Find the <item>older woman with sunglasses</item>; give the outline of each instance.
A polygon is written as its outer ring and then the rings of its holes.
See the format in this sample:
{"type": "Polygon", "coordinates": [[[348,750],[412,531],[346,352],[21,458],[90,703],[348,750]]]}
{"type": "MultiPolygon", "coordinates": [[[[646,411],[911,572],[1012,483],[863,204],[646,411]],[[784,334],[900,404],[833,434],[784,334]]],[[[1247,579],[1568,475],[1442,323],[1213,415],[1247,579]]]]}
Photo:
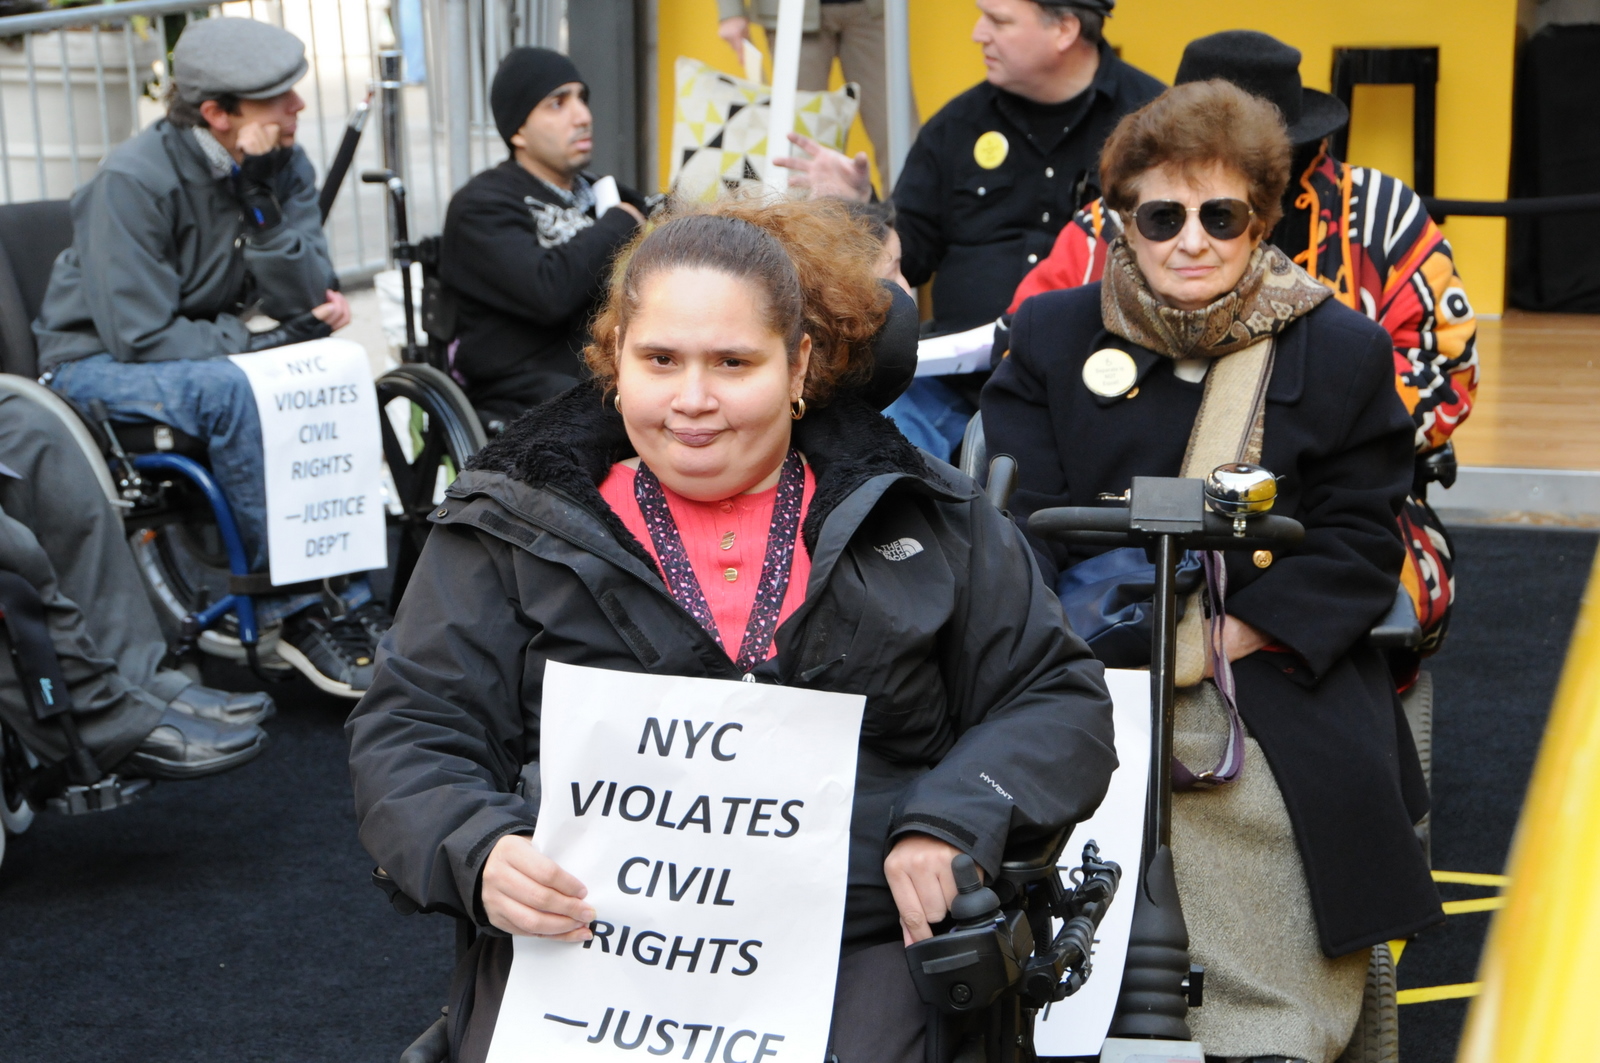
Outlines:
{"type": "MultiPolygon", "coordinates": [[[[1343,1051],[1359,1018],[1371,947],[1415,932],[1443,917],[1413,825],[1427,809],[1419,762],[1384,662],[1363,637],[1393,601],[1403,555],[1394,520],[1410,483],[1413,428],[1393,385],[1393,349],[1381,327],[1328,297],[1330,292],[1262,238],[1276,223],[1292,150],[1276,108],[1223,81],[1180,85],[1123,120],[1104,147],[1100,167],[1107,203],[1122,215],[1125,235],[1111,244],[1104,282],[1027,299],[1015,316],[1010,351],[983,392],[982,412],[990,453],[1011,453],[1021,464],[1012,510],[1023,525],[1034,510],[1120,497],[1134,476],[1202,476],[1222,461],[1258,461],[1280,477],[1276,511],[1305,525],[1305,541],[1285,550],[1226,554],[1222,640],[1208,648],[1197,591],[1180,626],[1176,752],[1191,787],[1175,796],[1172,850],[1195,961],[1207,967],[1205,1004],[1188,1021],[1208,1056],[1333,1061],[1343,1051]],[[1230,753],[1242,754],[1242,770],[1197,784],[1230,753]],[[1234,713],[1244,724],[1243,741],[1230,738],[1234,713]]],[[[1113,557],[1032,538],[1044,575],[1061,593],[1070,619],[1085,618],[1083,589],[1150,579],[1141,556],[1113,557]]],[[[1088,638],[1102,660],[1123,667],[1148,666],[1148,628],[1142,640],[1088,638]]]]}

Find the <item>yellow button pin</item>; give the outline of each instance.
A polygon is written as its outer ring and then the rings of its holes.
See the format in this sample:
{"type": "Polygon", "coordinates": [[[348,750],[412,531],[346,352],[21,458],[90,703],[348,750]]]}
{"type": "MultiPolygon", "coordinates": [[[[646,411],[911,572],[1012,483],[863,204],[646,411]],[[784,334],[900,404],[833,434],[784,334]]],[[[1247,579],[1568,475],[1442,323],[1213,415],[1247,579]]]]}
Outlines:
{"type": "Polygon", "coordinates": [[[1009,153],[1009,142],[1001,132],[991,130],[982,134],[974,144],[974,158],[980,167],[990,170],[995,169],[1003,163],[1009,153]]]}

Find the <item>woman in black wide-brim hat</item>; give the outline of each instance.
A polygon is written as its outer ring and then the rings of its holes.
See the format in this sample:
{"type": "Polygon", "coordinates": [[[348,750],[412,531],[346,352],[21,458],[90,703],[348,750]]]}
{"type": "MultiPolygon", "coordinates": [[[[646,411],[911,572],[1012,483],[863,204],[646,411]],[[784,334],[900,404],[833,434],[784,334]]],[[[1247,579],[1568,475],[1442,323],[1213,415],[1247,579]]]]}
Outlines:
{"type": "MultiPolygon", "coordinates": [[[[1210,564],[1207,581],[1224,605],[1208,620],[1196,592],[1180,625],[1175,779],[1189,786],[1175,796],[1172,850],[1194,960],[1207,968],[1205,1004],[1188,1018],[1207,1055],[1331,1062],[1344,1050],[1359,1015],[1371,947],[1437,922],[1443,916],[1413,824],[1427,809],[1422,773],[1385,663],[1364,636],[1393,602],[1403,553],[1394,518],[1411,481],[1413,425],[1393,386],[1393,346],[1381,327],[1343,305],[1264,237],[1278,220],[1292,150],[1283,119],[1273,105],[1221,79],[1177,86],[1123,121],[1107,141],[1100,165],[1107,204],[1123,221],[1100,284],[1039,295],[1024,302],[1014,318],[1010,350],[984,391],[982,407],[990,451],[1016,456],[1021,479],[1011,507],[1020,522],[1041,507],[1089,505],[1127,489],[1133,476],[1202,476],[1226,461],[1258,461],[1280,477],[1276,511],[1305,525],[1305,540],[1291,549],[1227,554],[1210,564]]],[[[1034,539],[1042,567],[1073,619],[1081,587],[1100,588],[1119,558],[1034,539]]],[[[1148,666],[1148,644],[1112,656],[1082,629],[1107,664],[1148,666]]],[[[1129,568],[1145,566],[1142,551],[1127,552],[1129,568]]]]}

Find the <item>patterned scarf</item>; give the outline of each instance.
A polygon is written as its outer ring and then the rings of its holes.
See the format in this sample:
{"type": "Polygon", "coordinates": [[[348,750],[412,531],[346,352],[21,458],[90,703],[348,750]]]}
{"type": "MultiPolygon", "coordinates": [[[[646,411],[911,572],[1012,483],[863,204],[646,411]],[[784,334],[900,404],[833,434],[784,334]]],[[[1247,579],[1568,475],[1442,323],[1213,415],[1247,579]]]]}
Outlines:
{"type": "Polygon", "coordinates": [[[1200,357],[1214,358],[1240,351],[1279,332],[1331,296],[1330,290],[1306,273],[1274,245],[1263,243],[1254,250],[1244,275],[1234,289],[1201,309],[1183,310],[1164,305],[1150,289],[1124,236],[1119,235],[1110,243],[1102,288],[1102,314],[1106,330],[1156,353],[1175,359],[1200,357]]]}

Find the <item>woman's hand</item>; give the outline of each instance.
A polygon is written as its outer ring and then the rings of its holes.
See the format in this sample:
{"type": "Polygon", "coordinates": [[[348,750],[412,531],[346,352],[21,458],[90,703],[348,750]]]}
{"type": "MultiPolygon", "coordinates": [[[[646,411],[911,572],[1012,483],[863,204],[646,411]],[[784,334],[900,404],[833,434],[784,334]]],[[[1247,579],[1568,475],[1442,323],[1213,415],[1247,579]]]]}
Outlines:
{"type": "Polygon", "coordinates": [[[957,892],[950,861],[962,851],[954,846],[928,835],[910,834],[898,841],[884,862],[885,873],[900,915],[904,941],[907,946],[932,936],[931,925],[944,919],[957,892]]]}
{"type": "Polygon", "coordinates": [[[743,56],[743,43],[750,39],[748,18],[741,16],[735,16],[719,21],[717,33],[735,52],[742,62],[743,56]]]}
{"type": "Polygon", "coordinates": [[[584,902],[587,892],[582,883],[533,846],[531,838],[521,835],[508,835],[497,841],[482,871],[481,902],[491,924],[511,934],[577,942],[586,941],[592,936],[588,926],[596,917],[595,910],[584,902]]]}
{"type": "MultiPolygon", "coordinates": [[[[1224,651],[1229,662],[1233,662],[1258,651],[1273,641],[1271,637],[1254,627],[1230,615],[1225,615],[1224,620],[1223,635],[1224,651]]],[[[1208,654],[1204,674],[1205,678],[1212,678],[1214,673],[1213,661],[1208,654]]]]}

